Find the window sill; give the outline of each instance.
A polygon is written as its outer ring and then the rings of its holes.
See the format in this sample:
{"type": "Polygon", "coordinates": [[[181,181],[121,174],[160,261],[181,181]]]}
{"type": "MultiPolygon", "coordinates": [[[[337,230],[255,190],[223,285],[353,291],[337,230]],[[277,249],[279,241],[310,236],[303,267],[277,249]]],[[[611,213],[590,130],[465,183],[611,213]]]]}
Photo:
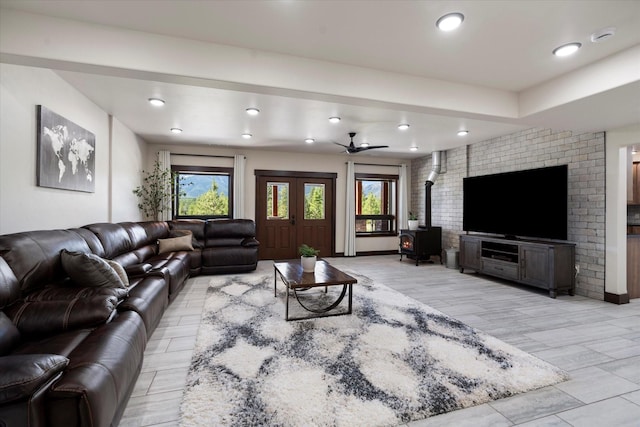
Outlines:
{"type": "Polygon", "coordinates": [[[365,233],[356,233],[356,237],[397,237],[397,233],[395,232],[369,232],[365,233]]]}

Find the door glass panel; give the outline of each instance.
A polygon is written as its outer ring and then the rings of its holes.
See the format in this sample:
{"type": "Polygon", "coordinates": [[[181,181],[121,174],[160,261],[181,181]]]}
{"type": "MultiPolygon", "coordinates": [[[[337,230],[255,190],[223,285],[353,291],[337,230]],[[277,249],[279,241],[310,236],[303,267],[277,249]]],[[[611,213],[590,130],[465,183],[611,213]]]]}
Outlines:
{"type": "Polygon", "coordinates": [[[324,184],[306,183],[304,185],[304,220],[322,219],[325,219],[325,188],[324,184]]]}
{"type": "Polygon", "coordinates": [[[267,215],[267,219],[289,219],[289,184],[285,182],[267,182],[267,204],[266,209],[267,215]]]}

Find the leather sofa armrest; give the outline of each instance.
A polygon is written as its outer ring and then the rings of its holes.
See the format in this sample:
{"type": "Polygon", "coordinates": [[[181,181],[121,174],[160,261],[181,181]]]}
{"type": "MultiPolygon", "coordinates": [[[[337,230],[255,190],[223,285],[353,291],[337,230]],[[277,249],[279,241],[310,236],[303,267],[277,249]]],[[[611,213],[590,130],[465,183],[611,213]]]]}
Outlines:
{"type": "Polygon", "coordinates": [[[255,247],[259,246],[260,243],[253,237],[247,237],[242,240],[241,245],[247,247],[255,247]]]}
{"type": "Polygon", "coordinates": [[[0,357],[0,370],[3,374],[0,377],[0,405],[14,401],[25,399],[29,399],[35,392],[52,378],[64,369],[68,364],[70,360],[65,357],[60,355],[46,354],[27,354],[23,355],[13,355],[0,357]]]}
{"type": "Polygon", "coordinates": [[[103,295],[81,298],[76,298],[69,300],[35,301],[24,301],[14,304],[4,311],[23,335],[41,336],[79,328],[92,327],[109,322],[115,313],[118,301],[115,295],[103,295]]]}
{"type": "Polygon", "coordinates": [[[149,272],[152,268],[151,264],[145,263],[141,264],[136,264],[125,267],[126,272],[128,277],[133,278],[144,276],[149,272]]]}

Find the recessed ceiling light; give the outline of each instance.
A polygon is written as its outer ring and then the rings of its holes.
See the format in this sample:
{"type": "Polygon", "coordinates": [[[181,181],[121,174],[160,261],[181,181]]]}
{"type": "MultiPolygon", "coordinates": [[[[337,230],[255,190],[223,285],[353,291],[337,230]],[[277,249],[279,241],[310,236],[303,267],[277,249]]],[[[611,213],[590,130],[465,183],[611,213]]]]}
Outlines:
{"type": "Polygon", "coordinates": [[[555,56],[564,57],[564,56],[568,56],[576,52],[581,47],[581,43],[577,42],[572,42],[574,43],[569,43],[556,48],[552,52],[555,56]]]}
{"type": "Polygon", "coordinates": [[[151,105],[158,107],[163,106],[165,103],[165,101],[159,98],[149,98],[148,101],[151,105]]]}
{"type": "Polygon", "coordinates": [[[310,144],[315,142],[316,141],[312,138],[307,138],[304,140],[305,142],[310,144]]]}
{"type": "Polygon", "coordinates": [[[183,130],[180,128],[174,127],[170,129],[171,132],[175,134],[179,134],[182,133],[183,130]]]}
{"type": "Polygon", "coordinates": [[[252,136],[252,134],[248,133],[244,133],[240,136],[242,136],[242,138],[246,139],[250,139],[252,136]]]}
{"type": "Polygon", "coordinates": [[[465,136],[470,132],[467,130],[461,130],[457,132],[457,135],[460,136],[465,136]]]}
{"type": "Polygon", "coordinates": [[[410,151],[417,151],[418,149],[419,148],[415,146],[411,146],[413,147],[410,147],[410,151]]]}
{"type": "Polygon", "coordinates": [[[368,147],[370,144],[368,142],[364,142],[359,145],[362,147],[368,147]]]}
{"type": "Polygon", "coordinates": [[[410,126],[409,124],[403,123],[404,124],[399,124],[398,127],[399,130],[407,130],[410,126]]]}
{"type": "Polygon", "coordinates": [[[254,116],[259,114],[260,110],[256,108],[247,108],[246,110],[247,114],[254,116]]]}
{"type": "Polygon", "coordinates": [[[460,26],[464,19],[464,15],[460,13],[452,13],[444,15],[437,20],[436,25],[441,31],[452,31],[460,26]]]}
{"type": "Polygon", "coordinates": [[[336,116],[332,117],[329,118],[330,123],[336,123],[340,122],[341,118],[336,116]]]}

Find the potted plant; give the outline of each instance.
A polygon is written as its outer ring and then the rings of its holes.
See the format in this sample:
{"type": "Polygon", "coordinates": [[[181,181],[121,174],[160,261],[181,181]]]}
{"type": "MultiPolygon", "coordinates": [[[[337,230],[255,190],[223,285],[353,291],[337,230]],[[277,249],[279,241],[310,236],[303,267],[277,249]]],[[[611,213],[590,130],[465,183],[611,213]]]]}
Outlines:
{"type": "Polygon", "coordinates": [[[298,251],[301,256],[301,262],[304,273],[310,273],[314,272],[317,259],[317,255],[321,252],[311,247],[306,244],[302,244],[298,249],[298,251]]]}
{"type": "Polygon", "coordinates": [[[156,160],[152,171],[142,171],[143,175],[142,184],[132,191],[138,198],[138,207],[147,219],[155,220],[159,220],[162,212],[171,211],[174,199],[177,195],[174,190],[177,173],[161,168],[159,161],[156,160]]]}
{"type": "Polygon", "coordinates": [[[417,215],[411,212],[409,212],[408,224],[409,230],[417,230],[419,225],[419,221],[417,215]]]}

